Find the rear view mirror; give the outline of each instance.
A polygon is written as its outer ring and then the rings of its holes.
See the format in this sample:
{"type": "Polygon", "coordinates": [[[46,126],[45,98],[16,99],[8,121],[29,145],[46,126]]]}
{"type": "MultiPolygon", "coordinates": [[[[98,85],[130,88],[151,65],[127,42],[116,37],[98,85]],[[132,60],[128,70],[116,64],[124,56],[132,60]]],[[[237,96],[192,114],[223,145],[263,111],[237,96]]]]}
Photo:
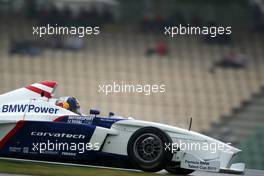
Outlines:
{"type": "Polygon", "coordinates": [[[90,114],[96,115],[95,116],[100,114],[100,111],[95,109],[90,109],[90,114]]]}
{"type": "Polygon", "coordinates": [[[109,112],[109,117],[114,116],[114,113],[113,112],[109,112]]]}

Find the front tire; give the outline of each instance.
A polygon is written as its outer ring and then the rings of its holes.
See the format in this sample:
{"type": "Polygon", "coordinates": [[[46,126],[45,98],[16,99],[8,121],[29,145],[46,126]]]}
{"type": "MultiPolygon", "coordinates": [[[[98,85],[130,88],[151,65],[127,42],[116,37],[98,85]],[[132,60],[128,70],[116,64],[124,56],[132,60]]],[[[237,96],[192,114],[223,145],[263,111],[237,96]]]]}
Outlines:
{"type": "Polygon", "coordinates": [[[158,128],[154,127],[144,127],[139,129],[130,137],[127,148],[127,150],[130,161],[138,168],[144,171],[151,172],[156,172],[161,170],[165,168],[170,162],[172,158],[173,154],[169,150],[165,150],[165,144],[167,144],[172,143],[172,142],[171,138],[164,132],[158,128]]]}

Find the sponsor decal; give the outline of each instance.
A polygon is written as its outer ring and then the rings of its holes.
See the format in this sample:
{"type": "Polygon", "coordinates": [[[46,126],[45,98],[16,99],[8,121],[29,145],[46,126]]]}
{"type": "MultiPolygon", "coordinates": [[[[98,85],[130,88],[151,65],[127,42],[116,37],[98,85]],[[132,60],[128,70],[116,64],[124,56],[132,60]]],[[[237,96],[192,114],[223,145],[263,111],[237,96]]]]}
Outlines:
{"type": "Polygon", "coordinates": [[[86,136],[81,134],[77,134],[61,133],[45,132],[37,132],[33,131],[32,133],[31,131],[31,136],[46,137],[62,138],[80,139],[84,139],[86,136]]]}
{"type": "Polygon", "coordinates": [[[46,150],[41,152],[43,153],[41,154],[52,155],[59,155],[59,151],[50,151],[46,150]]]}
{"type": "Polygon", "coordinates": [[[61,155],[66,156],[76,156],[76,153],[70,152],[62,152],[61,155]]]}
{"type": "Polygon", "coordinates": [[[205,171],[218,172],[220,168],[220,162],[217,160],[209,160],[211,161],[200,160],[194,157],[193,155],[189,154],[185,154],[182,161],[181,162],[181,167],[183,168],[195,170],[201,170],[205,171]]]}
{"type": "Polygon", "coordinates": [[[21,147],[9,147],[9,152],[20,153],[21,151],[21,147]]]}
{"type": "Polygon", "coordinates": [[[9,105],[3,105],[2,108],[2,113],[10,113],[19,112],[36,113],[40,113],[53,114],[57,114],[59,109],[58,108],[46,107],[42,107],[33,105],[23,104],[13,104],[9,105]]]}
{"type": "Polygon", "coordinates": [[[29,152],[29,147],[23,147],[23,149],[22,153],[28,154],[29,152]]]}
{"type": "Polygon", "coordinates": [[[86,124],[91,125],[93,121],[94,117],[92,116],[69,116],[68,119],[67,123],[68,121],[68,123],[81,124],[86,124]]]}
{"type": "Polygon", "coordinates": [[[184,162],[189,165],[187,166],[191,169],[200,170],[215,171],[217,172],[217,168],[218,167],[214,166],[213,165],[206,161],[195,161],[185,160],[184,162]]]}

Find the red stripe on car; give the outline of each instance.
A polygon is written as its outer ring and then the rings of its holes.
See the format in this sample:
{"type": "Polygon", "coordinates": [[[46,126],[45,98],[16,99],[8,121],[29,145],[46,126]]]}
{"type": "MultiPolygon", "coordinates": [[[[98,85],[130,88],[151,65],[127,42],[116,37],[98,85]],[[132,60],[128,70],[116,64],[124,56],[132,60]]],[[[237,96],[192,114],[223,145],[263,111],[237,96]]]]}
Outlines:
{"type": "Polygon", "coordinates": [[[47,86],[51,88],[53,88],[58,84],[56,82],[50,81],[43,81],[39,83],[46,86],[47,86]]]}
{"type": "Polygon", "coordinates": [[[49,98],[53,97],[50,95],[52,94],[48,92],[38,88],[31,86],[26,86],[28,87],[24,87],[36,93],[41,94],[39,95],[49,98]]]}
{"type": "Polygon", "coordinates": [[[59,122],[67,116],[62,116],[60,117],[59,117],[53,120],[53,122],[59,122]]]}
{"type": "Polygon", "coordinates": [[[4,148],[4,146],[11,138],[12,137],[18,132],[18,130],[22,128],[24,124],[24,121],[18,121],[15,127],[0,141],[0,150],[3,146],[4,148]]]}

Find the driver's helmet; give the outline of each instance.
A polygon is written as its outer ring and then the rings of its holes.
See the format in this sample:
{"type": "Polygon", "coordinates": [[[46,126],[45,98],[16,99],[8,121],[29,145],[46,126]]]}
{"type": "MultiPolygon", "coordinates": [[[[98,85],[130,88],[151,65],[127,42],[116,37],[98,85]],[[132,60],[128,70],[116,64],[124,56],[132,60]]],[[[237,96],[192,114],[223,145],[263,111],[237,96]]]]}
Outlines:
{"type": "Polygon", "coordinates": [[[69,106],[68,110],[69,110],[75,113],[80,114],[80,104],[77,98],[73,97],[69,97],[66,102],[67,102],[69,106]]]}
{"type": "Polygon", "coordinates": [[[77,98],[73,97],[62,97],[57,101],[56,105],[68,110],[72,111],[73,112],[81,115],[80,110],[80,104],[77,98]]]}

